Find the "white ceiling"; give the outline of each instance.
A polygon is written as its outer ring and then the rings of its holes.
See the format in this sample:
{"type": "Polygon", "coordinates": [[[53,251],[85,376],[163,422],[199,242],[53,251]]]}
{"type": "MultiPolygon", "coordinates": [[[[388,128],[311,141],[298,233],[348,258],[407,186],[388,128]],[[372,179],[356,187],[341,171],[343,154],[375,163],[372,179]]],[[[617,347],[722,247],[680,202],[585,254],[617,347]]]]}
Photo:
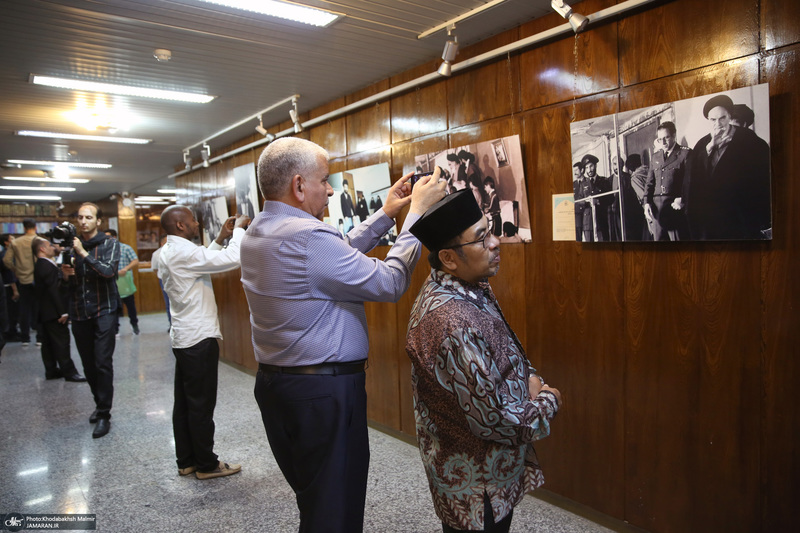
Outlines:
{"type": "MultiPolygon", "coordinates": [[[[317,28],[192,0],[3,0],[0,20],[0,163],[10,159],[65,160],[112,163],[111,170],[72,170],[72,177],[93,179],[73,193],[58,193],[66,200],[98,200],[116,192],[128,191],[138,194],[155,194],[155,188],[174,184],[166,177],[183,163],[181,150],[293,94],[301,95],[298,105],[301,113],[440,56],[446,36],[444,30],[419,41],[416,35],[486,3],[479,0],[300,0],[302,4],[344,13],[345,17],[326,28],[317,28]],[[28,81],[31,74],[87,79],[217,95],[210,104],[190,104],[112,95],[104,96],[109,106],[125,108],[135,119],[115,135],[153,139],[148,145],[126,145],[20,137],[13,133],[19,130],[40,130],[64,133],[88,133],[63,115],[75,108],[80,97],[94,103],[96,94],[33,85],[28,81]],[[155,48],[171,49],[173,60],[161,64],[152,57],[155,48]]],[[[459,24],[456,32],[463,47],[552,11],[547,0],[508,0],[459,24]]],[[[210,143],[213,157],[219,148],[254,132],[255,119],[210,143]]],[[[266,127],[288,118],[289,103],[263,117],[266,127]]],[[[1,168],[0,175],[15,175],[13,169],[1,168]]],[[[195,162],[199,161],[198,149],[192,151],[195,162]]]]}

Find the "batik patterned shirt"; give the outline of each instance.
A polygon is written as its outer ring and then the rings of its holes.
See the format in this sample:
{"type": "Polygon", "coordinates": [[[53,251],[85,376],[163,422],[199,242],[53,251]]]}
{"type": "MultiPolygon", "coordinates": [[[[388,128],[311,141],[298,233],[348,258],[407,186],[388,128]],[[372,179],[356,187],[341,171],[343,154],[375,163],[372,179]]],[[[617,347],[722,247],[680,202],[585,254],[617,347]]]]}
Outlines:
{"type": "Polygon", "coordinates": [[[526,492],[542,485],[544,480],[532,443],[548,435],[551,422],[559,407],[552,392],[542,391],[531,401],[527,378],[536,371],[530,366],[520,342],[507,323],[487,281],[474,285],[434,269],[416,299],[410,319],[406,350],[412,361],[412,382],[418,444],[438,517],[449,526],[463,530],[483,530],[484,492],[491,501],[495,521],[501,521],[520,502],[526,492]]]}

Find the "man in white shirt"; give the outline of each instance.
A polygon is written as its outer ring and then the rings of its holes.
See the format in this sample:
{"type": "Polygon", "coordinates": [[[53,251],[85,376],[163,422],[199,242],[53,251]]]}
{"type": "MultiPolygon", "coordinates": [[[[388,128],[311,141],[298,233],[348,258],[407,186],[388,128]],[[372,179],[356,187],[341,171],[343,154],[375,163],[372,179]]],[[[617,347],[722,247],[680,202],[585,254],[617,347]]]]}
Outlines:
{"type": "Polygon", "coordinates": [[[168,236],[158,259],[159,275],[171,304],[171,342],[176,359],[175,392],[173,424],[178,470],[182,476],[194,473],[198,479],[208,479],[235,474],[241,470],[241,465],[221,462],[213,450],[215,426],[213,416],[216,401],[219,352],[218,338],[222,338],[210,274],[232,270],[240,267],[240,242],[250,218],[245,216],[229,218],[223,225],[215,241],[207,248],[196,245],[191,241],[199,235],[199,224],[189,208],[175,205],[169,207],[162,213],[161,223],[168,236]],[[230,243],[223,250],[222,243],[232,235],[230,243]]]}

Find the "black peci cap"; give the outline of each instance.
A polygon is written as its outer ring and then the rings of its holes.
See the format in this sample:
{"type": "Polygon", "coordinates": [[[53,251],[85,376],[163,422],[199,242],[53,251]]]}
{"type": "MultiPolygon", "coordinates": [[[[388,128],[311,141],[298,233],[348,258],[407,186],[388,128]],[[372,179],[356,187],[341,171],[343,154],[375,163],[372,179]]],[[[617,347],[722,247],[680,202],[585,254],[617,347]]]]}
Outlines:
{"type": "Polygon", "coordinates": [[[483,213],[477,203],[471,189],[464,189],[446,196],[424,213],[420,219],[412,225],[409,231],[415,236],[431,251],[438,251],[448,242],[459,235],[482,218],[483,213]]]}

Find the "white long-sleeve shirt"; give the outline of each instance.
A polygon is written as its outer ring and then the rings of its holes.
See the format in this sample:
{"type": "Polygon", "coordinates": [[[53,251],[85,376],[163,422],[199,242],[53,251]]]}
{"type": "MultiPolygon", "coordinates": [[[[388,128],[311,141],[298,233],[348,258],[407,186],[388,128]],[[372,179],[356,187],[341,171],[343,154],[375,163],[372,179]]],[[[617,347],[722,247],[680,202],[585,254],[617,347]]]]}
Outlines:
{"type": "Polygon", "coordinates": [[[224,272],[240,267],[240,243],[245,231],[240,228],[235,228],[229,244],[224,249],[214,241],[208,248],[196,245],[183,237],[169,235],[158,259],[158,270],[164,289],[169,297],[172,325],[170,334],[173,348],[181,349],[193,346],[207,338],[222,338],[213,288],[210,274],[224,272]]]}

